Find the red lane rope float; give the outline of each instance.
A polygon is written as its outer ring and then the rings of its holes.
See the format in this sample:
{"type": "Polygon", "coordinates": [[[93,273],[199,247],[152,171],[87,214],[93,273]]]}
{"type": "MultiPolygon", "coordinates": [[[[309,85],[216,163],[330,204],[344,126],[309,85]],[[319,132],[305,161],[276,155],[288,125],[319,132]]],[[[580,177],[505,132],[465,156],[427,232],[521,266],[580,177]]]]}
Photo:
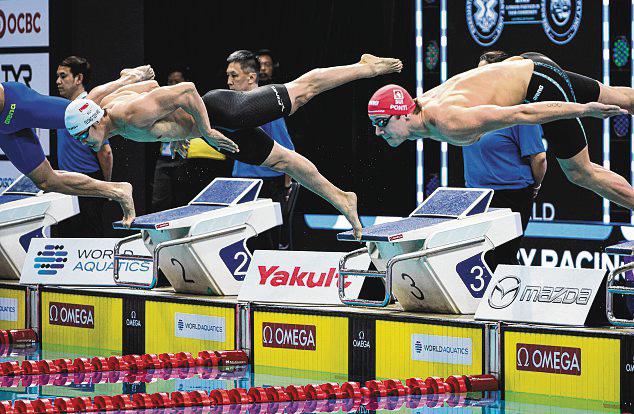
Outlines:
{"type": "Polygon", "coordinates": [[[28,346],[36,343],[39,341],[37,333],[32,329],[20,329],[18,330],[0,330],[0,344],[7,345],[28,346]]]}
{"type": "Polygon", "coordinates": [[[0,363],[0,376],[16,376],[24,374],[32,375],[41,374],[98,372],[123,371],[132,372],[153,369],[163,369],[186,368],[209,366],[230,366],[245,365],[249,362],[246,352],[239,350],[230,350],[228,351],[201,351],[195,359],[189,352],[181,352],[176,354],[164,353],[159,355],[151,354],[102,357],[65,359],[30,361],[25,361],[21,364],[16,361],[9,361],[0,363]]]}
{"type": "MultiPolygon", "coordinates": [[[[371,410],[384,409],[393,410],[405,404],[412,409],[422,404],[428,407],[440,407],[446,402],[451,406],[460,406],[465,404],[464,392],[496,391],[499,385],[497,379],[491,375],[452,375],[446,379],[440,377],[410,378],[405,381],[405,386],[399,379],[377,380],[366,381],[364,388],[355,382],[315,384],[309,384],[305,386],[291,385],[285,388],[280,386],[266,387],[253,387],[248,390],[238,388],[230,390],[216,389],[208,393],[204,391],[181,392],[177,391],[170,393],[160,392],[152,394],[138,393],[131,395],[123,394],[112,396],[103,395],[94,397],[58,398],[53,401],[48,399],[26,400],[16,400],[12,406],[10,401],[0,401],[0,414],[52,414],[141,409],[205,406],[221,406],[269,403],[282,407],[292,404],[304,404],[304,412],[333,411],[340,405],[342,409],[349,411],[362,404],[371,410]]],[[[162,358],[172,360],[172,356],[168,355],[162,358]]]]}
{"type": "Polygon", "coordinates": [[[234,379],[243,378],[246,374],[246,366],[236,366],[228,368],[205,366],[198,367],[121,372],[115,371],[104,372],[100,371],[65,373],[57,372],[49,374],[41,373],[35,374],[39,369],[34,361],[23,361],[23,374],[19,375],[0,377],[0,386],[8,388],[21,385],[25,387],[36,386],[99,383],[130,383],[139,382],[148,383],[156,379],[186,379],[198,376],[203,379],[234,379]]]}

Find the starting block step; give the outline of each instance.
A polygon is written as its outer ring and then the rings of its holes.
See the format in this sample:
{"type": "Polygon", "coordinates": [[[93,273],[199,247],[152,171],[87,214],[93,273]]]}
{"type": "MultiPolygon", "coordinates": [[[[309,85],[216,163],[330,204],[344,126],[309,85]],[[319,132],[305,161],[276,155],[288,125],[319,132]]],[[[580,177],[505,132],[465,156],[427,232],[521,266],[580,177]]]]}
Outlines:
{"type": "Polygon", "coordinates": [[[7,195],[11,194],[16,195],[22,195],[35,196],[43,192],[39,189],[31,179],[24,175],[16,179],[14,183],[3,192],[3,195],[7,195]]]}
{"type": "Polygon", "coordinates": [[[235,178],[217,178],[212,181],[210,185],[206,188],[196,197],[189,204],[209,204],[225,206],[230,206],[256,200],[261,189],[262,181],[249,179],[235,178]]]}
{"type": "Polygon", "coordinates": [[[489,205],[493,195],[493,190],[488,189],[458,188],[438,188],[434,193],[427,198],[410,216],[438,216],[445,217],[462,218],[487,211],[489,205]]]}
{"type": "Polygon", "coordinates": [[[627,241],[611,246],[605,248],[605,253],[611,254],[628,255],[634,255],[634,241],[627,241]]]}

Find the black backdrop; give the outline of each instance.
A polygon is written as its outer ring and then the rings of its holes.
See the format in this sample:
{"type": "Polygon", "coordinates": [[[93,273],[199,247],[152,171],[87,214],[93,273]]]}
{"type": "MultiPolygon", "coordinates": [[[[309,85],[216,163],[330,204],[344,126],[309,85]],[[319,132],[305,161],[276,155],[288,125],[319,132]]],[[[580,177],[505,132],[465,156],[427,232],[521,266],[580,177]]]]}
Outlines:
{"type": "MultiPolygon", "coordinates": [[[[50,16],[50,67],[51,71],[50,86],[52,95],[58,94],[55,84],[55,71],[60,61],[66,56],[77,55],[87,58],[92,65],[93,75],[89,87],[101,84],[117,78],[120,70],[125,67],[132,67],[144,64],[143,11],[144,1],[118,0],[86,0],[82,1],[50,0],[49,6],[50,16]]],[[[153,170],[152,157],[157,151],[156,147],[115,137],[110,140],[114,152],[113,181],[129,181],[134,186],[134,197],[137,214],[144,214],[149,203],[149,185],[153,170]]],[[[121,219],[122,213],[117,203],[109,201],[104,212],[103,223],[107,236],[123,237],[122,231],[112,229],[112,222],[121,219]]],[[[56,165],[55,138],[53,140],[51,150],[51,162],[56,165]]]]}
{"type": "MultiPolygon", "coordinates": [[[[283,81],[292,79],[313,68],[347,64],[357,61],[363,52],[398,57],[406,64],[402,74],[375,79],[358,81],[320,95],[287,120],[297,151],[311,159],[325,176],[342,189],[354,191],[359,195],[359,212],[364,215],[406,215],[415,207],[414,142],[395,150],[373,135],[366,113],[367,101],[375,89],[387,83],[399,83],[413,92],[415,88],[414,55],[414,2],[399,0],[361,0],[349,1],[327,0],[283,0],[220,2],[182,0],[178,2],[158,0],[145,2],[145,59],[156,68],[160,81],[164,81],[168,71],[175,66],[188,66],[192,78],[201,94],[212,88],[225,88],[226,57],[234,50],[268,48],[273,50],[280,63],[283,81]]],[[[335,214],[336,210],[316,196],[304,190],[299,195],[297,213],[335,214]]]]}

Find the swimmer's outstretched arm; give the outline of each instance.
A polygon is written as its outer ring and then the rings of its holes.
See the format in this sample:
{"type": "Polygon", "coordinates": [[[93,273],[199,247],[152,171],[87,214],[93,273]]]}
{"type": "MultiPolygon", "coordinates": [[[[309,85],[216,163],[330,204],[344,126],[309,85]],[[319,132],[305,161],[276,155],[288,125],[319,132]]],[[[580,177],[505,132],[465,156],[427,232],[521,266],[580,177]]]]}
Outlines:
{"type": "Polygon", "coordinates": [[[557,120],[584,117],[606,118],[622,114],[628,114],[627,110],[614,105],[606,105],[596,102],[584,104],[553,101],[546,101],[505,107],[493,105],[482,105],[469,108],[455,107],[443,110],[443,116],[437,117],[437,127],[445,136],[466,136],[484,133],[516,125],[529,124],[541,124],[557,120]]]}
{"type": "Polygon", "coordinates": [[[154,72],[150,65],[140,66],[140,67],[122,70],[120,78],[102,85],[93,88],[88,95],[87,98],[100,105],[103,98],[119,90],[120,88],[140,82],[153,79],[154,77],[154,72]]]}
{"type": "Polygon", "coordinates": [[[134,202],[132,196],[132,187],[129,183],[123,182],[108,182],[96,180],[84,174],[62,171],[57,171],[52,169],[48,160],[44,160],[42,163],[27,175],[40,189],[70,195],[100,197],[111,199],[119,203],[124,213],[123,222],[125,226],[129,226],[135,217],[135,213],[134,202]]]}
{"type": "MultiPolygon", "coordinates": [[[[206,107],[202,99],[198,93],[193,83],[189,82],[184,82],[174,85],[157,88],[142,96],[127,103],[124,110],[127,114],[127,122],[142,128],[150,126],[161,119],[180,108],[192,116],[203,138],[212,146],[231,152],[235,152],[239,149],[235,143],[211,127],[206,107]]],[[[184,139],[189,137],[180,137],[184,139]]]]}

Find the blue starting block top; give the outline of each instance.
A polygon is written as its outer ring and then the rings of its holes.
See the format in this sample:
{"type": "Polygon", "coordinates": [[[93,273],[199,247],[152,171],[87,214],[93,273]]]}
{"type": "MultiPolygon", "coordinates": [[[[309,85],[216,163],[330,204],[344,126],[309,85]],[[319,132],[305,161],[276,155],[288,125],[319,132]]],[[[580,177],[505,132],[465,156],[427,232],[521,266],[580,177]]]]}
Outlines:
{"type": "MultiPolygon", "coordinates": [[[[130,229],[134,230],[151,229],[158,229],[161,224],[170,222],[171,221],[196,215],[223,208],[226,206],[206,205],[189,205],[172,209],[145,215],[137,217],[133,222],[130,229]]],[[[129,229],[123,226],[122,221],[113,222],[113,228],[118,229],[129,229]]]]}
{"type": "Polygon", "coordinates": [[[634,241],[627,241],[615,245],[606,247],[604,251],[609,254],[630,255],[634,255],[634,241]]]}
{"type": "MultiPolygon", "coordinates": [[[[170,223],[176,220],[190,217],[231,206],[247,202],[256,200],[262,185],[262,180],[258,179],[223,178],[216,178],[196,197],[186,206],[176,208],[137,217],[132,223],[130,229],[134,230],[153,229],[159,229],[163,227],[167,227],[170,223]]],[[[113,228],[118,229],[128,229],[122,225],[122,221],[113,222],[113,228]]]]}
{"type": "Polygon", "coordinates": [[[207,204],[228,206],[256,200],[262,185],[262,180],[256,179],[216,178],[197,196],[189,204],[207,204]]]}
{"type": "MultiPolygon", "coordinates": [[[[361,241],[396,242],[403,237],[403,233],[428,227],[473,215],[486,212],[494,191],[486,189],[438,188],[407,218],[397,221],[364,228],[361,241]]],[[[347,240],[352,241],[356,240],[351,230],[337,235],[338,240],[347,240]]]]}
{"type": "Polygon", "coordinates": [[[437,188],[410,216],[434,216],[458,218],[486,212],[493,194],[492,190],[488,189],[470,189],[448,188],[437,188]]]}
{"type": "MultiPolygon", "coordinates": [[[[382,241],[387,242],[392,240],[397,241],[397,237],[403,233],[410,231],[432,226],[448,221],[452,221],[452,218],[440,217],[410,217],[400,220],[376,225],[363,229],[361,241],[382,241]]],[[[355,239],[352,231],[347,231],[337,235],[338,240],[355,241],[355,239]]]]}
{"type": "Polygon", "coordinates": [[[22,175],[17,179],[14,182],[11,186],[4,190],[0,196],[0,205],[19,200],[36,196],[42,191],[26,176],[22,175]]]}
{"type": "Polygon", "coordinates": [[[3,191],[2,195],[6,195],[13,194],[34,196],[38,195],[41,191],[35,184],[31,179],[23,175],[16,179],[10,187],[3,191]]]}

